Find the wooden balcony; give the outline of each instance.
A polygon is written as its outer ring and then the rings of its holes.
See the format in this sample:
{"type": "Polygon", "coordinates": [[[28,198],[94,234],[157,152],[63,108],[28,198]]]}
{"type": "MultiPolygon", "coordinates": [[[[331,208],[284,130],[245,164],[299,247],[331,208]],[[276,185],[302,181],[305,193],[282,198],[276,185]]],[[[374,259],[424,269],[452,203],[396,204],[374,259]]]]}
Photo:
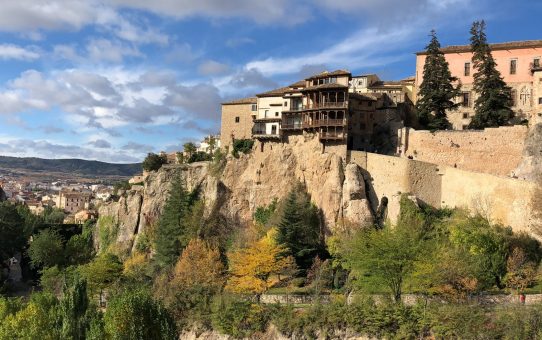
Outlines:
{"type": "Polygon", "coordinates": [[[343,101],[341,102],[334,102],[314,103],[305,106],[306,109],[337,109],[346,108],[348,107],[348,103],[347,101],[343,101]]]}
{"type": "Polygon", "coordinates": [[[283,113],[288,112],[299,112],[304,110],[307,108],[303,105],[299,105],[301,106],[294,106],[287,109],[283,110],[283,113]]]}
{"type": "Polygon", "coordinates": [[[303,128],[303,124],[300,122],[286,122],[283,121],[282,125],[281,123],[281,130],[300,130],[303,128]]]}

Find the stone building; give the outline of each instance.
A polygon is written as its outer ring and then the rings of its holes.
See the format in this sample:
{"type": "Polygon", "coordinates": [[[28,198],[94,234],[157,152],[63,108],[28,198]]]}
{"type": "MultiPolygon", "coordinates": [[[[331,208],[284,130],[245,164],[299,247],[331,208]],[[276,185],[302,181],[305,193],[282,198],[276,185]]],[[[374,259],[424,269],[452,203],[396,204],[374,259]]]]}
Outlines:
{"type": "MultiPolygon", "coordinates": [[[[513,104],[512,108],[516,114],[516,122],[533,119],[542,115],[542,40],[533,40],[490,44],[492,54],[497,64],[497,68],[507,85],[511,87],[512,91],[513,104]]],[[[474,103],[477,95],[473,90],[473,76],[475,72],[472,63],[472,53],[470,45],[448,46],[441,49],[448,63],[452,75],[458,78],[461,83],[462,94],[457,100],[461,105],[459,109],[449,112],[448,116],[454,129],[461,130],[468,126],[474,113],[474,103]]],[[[423,68],[425,63],[426,51],[416,53],[416,68],[415,85],[418,90],[423,80],[423,68]]]]}
{"type": "MultiPolygon", "coordinates": [[[[374,150],[374,135],[383,129],[389,130],[389,122],[401,123],[396,127],[400,129],[406,115],[402,107],[408,102],[411,107],[410,97],[413,86],[413,78],[395,83],[381,81],[376,75],[358,76],[353,79],[349,71],[337,70],[332,72],[325,71],[287,86],[258,94],[253,98],[246,98],[222,104],[222,146],[230,145],[233,138],[252,138],[262,141],[287,141],[289,135],[307,133],[317,135],[324,148],[336,147],[353,150],[374,150]],[[250,123],[251,129],[247,136],[247,130],[250,123]]],[[[394,131],[385,135],[394,137],[398,134],[394,131]]]]}
{"type": "Polygon", "coordinates": [[[84,209],[89,209],[90,205],[91,195],[90,193],[76,191],[74,190],[61,190],[58,196],[56,204],[57,207],[64,210],[66,212],[72,214],[76,213],[84,209]]]}
{"type": "Polygon", "coordinates": [[[220,141],[221,147],[225,148],[230,146],[234,139],[246,139],[251,138],[252,133],[253,121],[257,113],[257,97],[250,97],[222,103],[221,129],[220,136],[220,141]]]}

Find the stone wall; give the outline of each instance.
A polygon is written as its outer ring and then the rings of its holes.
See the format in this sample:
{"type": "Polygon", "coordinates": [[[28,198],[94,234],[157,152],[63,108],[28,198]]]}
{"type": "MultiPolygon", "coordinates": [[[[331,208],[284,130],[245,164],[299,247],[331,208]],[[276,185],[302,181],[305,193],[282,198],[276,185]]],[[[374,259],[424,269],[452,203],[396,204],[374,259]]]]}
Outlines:
{"type": "Polygon", "coordinates": [[[236,139],[248,139],[252,138],[252,129],[253,123],[252,114],[256,112],[252,110],[252,103],[244,103],[240,104],[222,104],[221,129],[221,147],[224,148],[229,147],[232,143],[232,136],[236,139]],[[236,122],[236,117],[238,117],[240,121],[236,122]]]}
{"type": "Polygon", "coordinates": [[[401,156],[416,160],[454,167],[465,170],[487,173],[502,176],[513,176],[515,170],[521,162],[526,139],[528,132],[528,126],[519,126],[488,128],[482,131],[439,131],[435,132],[419,131],[409,128],[402,129],[399,134],[401,139],[399,150],[401,156]]]}
{"type": "Polygon", "coordinates": [[[531,199],[536,185],[528,181],[462,170],[456,168],[403,158],[355,151],[351,151],[349,160],[359,165],[364,171],[365,179],[368,185],[368,196],[374,210],[384,196],[389,199],[388,212],[388,217],[393,224],[396,220],[399,212],[399,198],[402,193],[410,193],[420,200],[435,207],[461,207],[483,214],[493,222],[499,222],[511,226],[517,231],[523,230],[528,231],[531,224],[531,199]]]}

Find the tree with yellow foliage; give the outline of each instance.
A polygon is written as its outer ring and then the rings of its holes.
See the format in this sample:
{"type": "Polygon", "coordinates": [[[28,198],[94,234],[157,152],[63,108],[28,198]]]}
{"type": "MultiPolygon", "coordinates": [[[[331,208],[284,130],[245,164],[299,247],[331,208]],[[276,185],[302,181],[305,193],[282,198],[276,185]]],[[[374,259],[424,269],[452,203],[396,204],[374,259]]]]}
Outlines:
{"type": "Polygon", "coordinates": [[[271,229],[266,236],[247,247],[233,252],[228,255],[230,265],[229,269],[231,276],[226,285],[226,290],[234,293],[253,294],[259,296],[270,288],[272,284],[271,276],[294,272],[296,268],[294,258],[290,256],[285,256],[286,248],[276,243],[276,229],[271,229]]]}
{"type": "Polygon", "coordinates": [[[191,239],[184,250],[174,269],[172,283],[177,287],[181,289],[188,289],[197,286],[204,287],[215,294],[222,288],[224,281],[224,273],[225,269],[220,257],[220,253],[218,249],[212,246],[206,241],[199,239],[191,239]]]}

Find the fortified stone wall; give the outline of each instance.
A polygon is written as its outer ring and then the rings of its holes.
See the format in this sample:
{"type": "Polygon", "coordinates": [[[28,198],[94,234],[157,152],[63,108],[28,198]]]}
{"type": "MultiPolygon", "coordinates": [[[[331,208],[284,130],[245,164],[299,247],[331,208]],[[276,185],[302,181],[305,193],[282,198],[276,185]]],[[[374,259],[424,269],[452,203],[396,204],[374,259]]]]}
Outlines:
{"type": "Polygon", "coordinates": [[[456,168],[402,158],[356,151],[351,151],[350,156],[350,161],[355,163],[365,170],[363,174],[368,185],[368,194],[374,210],[376,205],[380,203],[383,197],[388,197],[388,218],[395,224],[399,211],[399,198],[402,193],[408,193],[414,195],[420,200],[435,207],[459,207],[466,208],[473,212],[479,212],[493,222],[499,222],[512,227],[517,231],[523,230],[528,231],[531,224],[531,199],[536,185],[528,181],[462,170],[456,168]]]}
{"type": "Polygon", "coordinates": [[[488,128],[482,131],[440,131],[436,132],[424,131],[417,131],[411,128],[405,128],[400,131],[400,148],[399,152],[402,157],[453,167],[460,169],[485,173],[501,176],[515,176],[515,170],[522,161],[522,156],[528,131],[528,126],[519,126],[488,128]]]}

